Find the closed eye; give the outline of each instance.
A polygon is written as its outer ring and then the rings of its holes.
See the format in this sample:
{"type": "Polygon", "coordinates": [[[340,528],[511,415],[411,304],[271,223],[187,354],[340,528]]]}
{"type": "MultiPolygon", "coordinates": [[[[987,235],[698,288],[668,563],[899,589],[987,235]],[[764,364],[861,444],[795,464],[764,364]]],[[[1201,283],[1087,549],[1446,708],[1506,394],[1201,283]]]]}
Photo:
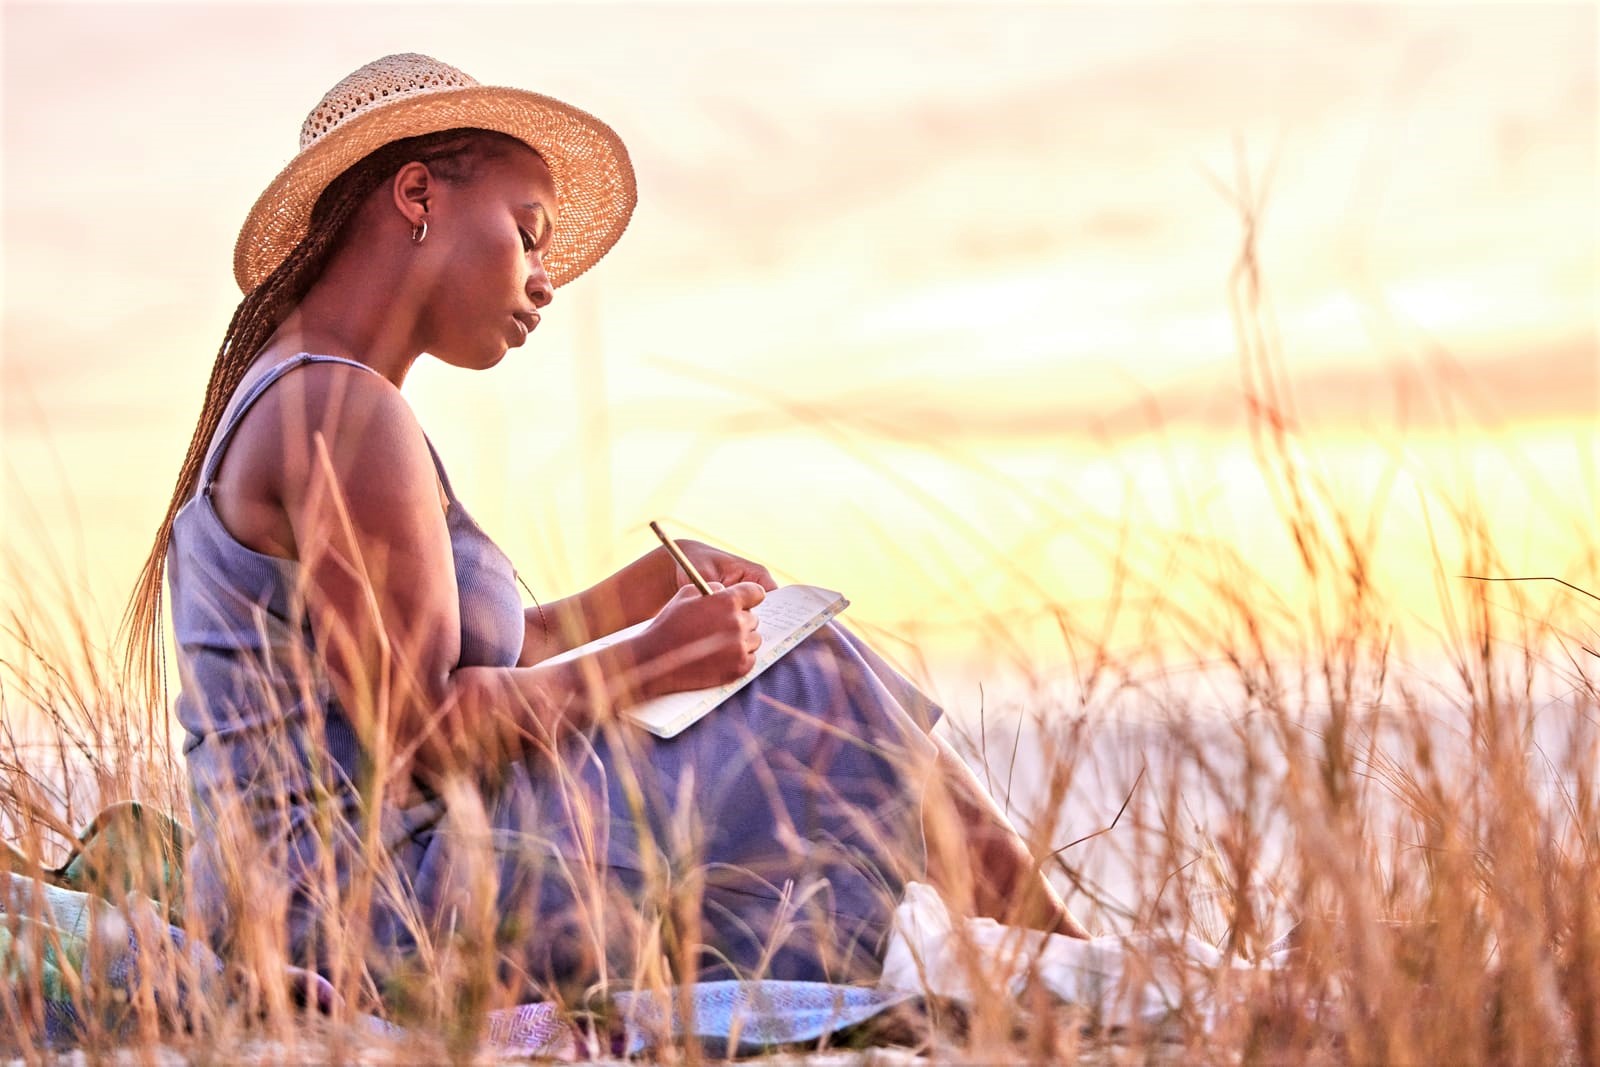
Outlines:
{"type": "Polygon", "coordinates": [[[548,248],[552,235],[552,228],[548,214],[540,203],[525,204],[523,209],[531,214],[532,228],[520,227],[523,246],[525,252],[537,250],[542,252],[548,248]]]}

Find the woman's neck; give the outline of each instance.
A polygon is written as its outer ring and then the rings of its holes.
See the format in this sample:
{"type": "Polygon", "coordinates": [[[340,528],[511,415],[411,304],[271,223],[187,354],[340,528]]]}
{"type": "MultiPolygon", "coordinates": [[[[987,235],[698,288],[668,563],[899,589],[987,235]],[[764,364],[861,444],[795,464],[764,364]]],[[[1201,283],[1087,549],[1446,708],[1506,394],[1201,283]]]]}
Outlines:
{"type": "Polygon", "coordinates": [[[301,352],[347,358],[371,367],[398,387],[402,385],[417,355],[404,355],[405,350],[383,345],[379,339],[382,330],[363,329],[346,314],[336,318],[318,314],[316,309],[304,302],[289,313],[261,349],[262,356],[273,362],[301,352]]]}

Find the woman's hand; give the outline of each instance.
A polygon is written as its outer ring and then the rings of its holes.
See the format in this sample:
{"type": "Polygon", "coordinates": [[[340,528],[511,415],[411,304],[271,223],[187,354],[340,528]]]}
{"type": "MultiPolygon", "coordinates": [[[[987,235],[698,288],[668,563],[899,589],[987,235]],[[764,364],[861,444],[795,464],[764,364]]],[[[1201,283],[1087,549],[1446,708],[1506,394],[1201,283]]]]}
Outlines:
{"type": "Polygon", "coordinates": [[[712,595],[704,595],[688,584],[669,600],[649,626],[633,640],[637,696],[645,698],[672,692],[715,686],[737,679],[749,671],[761,640],[752,608],[765,598],[765,589],[756,581],[745,581],[725,587],[720,583],[711,583],[712,595]]]}
{"type": "MultiPolygon", "coordinates": [[[[684,588],[694,591],[689,578],[664,547],[657,547],[596,585],[578,594],[526,610],[524,649],[518,663],[527,666],[595,638],[653,618],[684,588]]],[[[749,583],[766,592],[778,586],[766,568],[698,541],[680,541],[679,546],[706,581],[728,587],[749,583]]]]}
{"type": "MultiPolygon", "coordinates": [[[[747,582],[757,584],[765,591],[772,591],[778,586],[765,567],[700,542],[682,539],[677,544],[707,583],[720,583],[726,587],[747,582]]],[[[672,568],[676,588],[691,584],[689,577],[674,561],[672,568]]]]}

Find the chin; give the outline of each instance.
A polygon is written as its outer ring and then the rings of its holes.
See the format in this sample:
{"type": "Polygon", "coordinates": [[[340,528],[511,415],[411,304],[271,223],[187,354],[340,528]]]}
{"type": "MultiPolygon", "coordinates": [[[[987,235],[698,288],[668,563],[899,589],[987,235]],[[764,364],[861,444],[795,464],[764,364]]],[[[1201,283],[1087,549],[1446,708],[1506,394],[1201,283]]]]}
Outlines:
{"type": "Polygon", "coordinates": [[[512,349],[504,337],[490,335],[467,339],[450,344],[442,344],[430,352],[436,359],[452,367],[467,370],[487,370],[500,364],[512,349]]]}
{"type": "Polygon", "coordinates": [[[504,360],[511,349],[502,343],[497,345],[485,345],[468,348],[463,346],[448,354],[434,353],[444,362],[453,367],[468,370],[486,370],[497,366],[504,360]]]}

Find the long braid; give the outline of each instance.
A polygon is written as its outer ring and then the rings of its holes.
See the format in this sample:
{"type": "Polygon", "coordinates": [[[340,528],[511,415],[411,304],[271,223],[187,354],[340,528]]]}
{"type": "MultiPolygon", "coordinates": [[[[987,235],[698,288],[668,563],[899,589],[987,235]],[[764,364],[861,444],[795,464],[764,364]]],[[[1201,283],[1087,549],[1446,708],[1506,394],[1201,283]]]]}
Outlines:
{"type": "Polygon", "coordinates": [[[502,134],[479,130],[453,130],[388,143],[338,176],[316,200],[306,235],[280,265],[240,302],[229,321],[209,378],[202,407],[163,520],[138,577],[122,623],[126,667],[137,692],[153,705],[166,706],[162,634],[162,587],[175,517],[196,490],[209,445],[229,402],[263,345],[319,278],[357,208],[384,179],[412,160],[428,163],[438,178],[454,182],[469,181],[479,163],[522,143],[502,134]]]}

